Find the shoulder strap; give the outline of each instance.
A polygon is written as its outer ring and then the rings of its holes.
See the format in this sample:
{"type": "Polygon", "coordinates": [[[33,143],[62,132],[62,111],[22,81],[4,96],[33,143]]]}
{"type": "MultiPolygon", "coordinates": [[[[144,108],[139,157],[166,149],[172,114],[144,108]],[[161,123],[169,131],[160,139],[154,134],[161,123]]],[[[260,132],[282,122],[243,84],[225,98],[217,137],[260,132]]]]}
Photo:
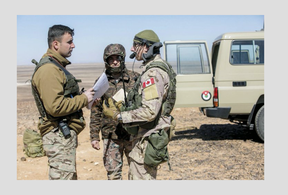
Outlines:
{"type": "Polygon", "coordinates": [[[174,107],[176,100],[176,78],[177,74],[174,71],[172,67],[169,63],[165,63],[164,61],[155,61],[153,62],[147,66],[145,72],[149,69],[152,68],[159,68],[166,72],[168,74],[170,81],[170,83],[167,96],[165,100],[163,100],[162,110],[162,114],[165,115],[170,115],[174,107]]]}
{"type": "MultiPolygon", "coordinates": [[[[48,63],[52,63],[56,65],[56,66],[60,68],[64,71],[67,80],[67,75],[70,74],[69,72],[56,61],[51,57],[50,56],[46,56],[46,57],[40,59],[39,64],[34,58],[32,61],[36,66],[32,75],[31,81],[32,81],[34,75],[39,68],[44,65],[48,63]]],[[[41,117],[48,117],[48,115],[43,104],[43,103],[40,97],[37,89],[36,86],[34,86],[32,82],[31,83],[32,93],[34,97],[39,113],[41,117]]],[[[49,115],[51,118],[52,116],[49,115]]]]}
{"type": "Polygon", "coordinates": [[[168,75],[170,79],[170,82],[174,82],[177,80],[175,79],[177,75],[174,71],[172,67],[169,63],[165,63],[164,61],[155,61],[153,62],[147,66],[144,72],[145,72],[149,69],[154,68],[159,68],[166,72],[168,75]]]}
{"type": "Polygon", "coordinates": [[[155,61],[153,62],[146,67],[145,72],[149,69],[154,68],[160,68],[166,72],[168,73],[168,71],[169,71],[167,66],[169,66],[163,62],[157,61],[155,61]]]}

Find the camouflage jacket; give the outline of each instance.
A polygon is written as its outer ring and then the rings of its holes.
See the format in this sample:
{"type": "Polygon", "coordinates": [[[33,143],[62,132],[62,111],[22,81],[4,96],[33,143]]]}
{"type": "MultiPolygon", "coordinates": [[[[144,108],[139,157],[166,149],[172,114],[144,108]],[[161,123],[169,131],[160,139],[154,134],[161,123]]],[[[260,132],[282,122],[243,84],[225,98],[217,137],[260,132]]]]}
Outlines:
{"type": "MultiPolygon", "coordinates": [[[[123,81],[121,75],[119,79],[115,79],[112,75],[108,75],[106,71],[109,83],[109,88],[105,94],[101,97],[101,101],[95,106],[91,108],[90,123],[90,137],[91,141],[96,140],[100,141],[99,131],[100,132],[101,131],[102,140],[103,139],[122,139],[129,140],[130,136],[127,132],[122,126],[121,124],[109,118],[105,117],[102,113],[103,109],[102,105],[103,101],[109,97],[111,97],[121,89],[123,88],[123,81]]],[[[125,89],[127,93],[134,85],[135,83],[135,80],[139,77],[140,73],[130,71],[125,68],[124,79],[125,89]]],[[[99,78],[95,81],[96,84],[96,82],[99,78]]]]}
{"type": "MultiPolygon", "coordinates": [[[[142,103],[141,101],[142,106],[136,109],[128,111],[121,112],[122,118],[124,125],[135,123],[135,124],[143,122],[149,122],[154,121],[161,110],[163,101],[167,96],[170,83],[169,76],[165,71],[159,68],[152,68],[142,74],[141,79],[141,84],[138,90],[140,94],[141,92],[142,98],[142,103]]],[[[140,127],[138,132],[137,137],[142,137],[149,136],[151,133],[156,132],[160,129],[168,130],[171,126],[171,116],[165,116],[161,114],[156,126],[152,129],[145,129],[140,127]]],[[[158,53],[155,58],[148,62],[143,64],[144,68],[150,64],[155,61],[164,62],[158,53]]]]}

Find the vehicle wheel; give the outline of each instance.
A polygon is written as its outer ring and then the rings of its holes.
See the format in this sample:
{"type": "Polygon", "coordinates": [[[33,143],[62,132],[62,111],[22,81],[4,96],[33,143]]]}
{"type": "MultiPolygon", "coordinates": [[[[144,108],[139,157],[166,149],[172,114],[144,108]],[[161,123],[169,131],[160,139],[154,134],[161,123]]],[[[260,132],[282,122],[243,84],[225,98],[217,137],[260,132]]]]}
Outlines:
{"type": "Polygon", "coordinates": [[[260,139],[264,142],[264,104],[258,111],[255,118],[255,128],[256,132],[260,139]]]}

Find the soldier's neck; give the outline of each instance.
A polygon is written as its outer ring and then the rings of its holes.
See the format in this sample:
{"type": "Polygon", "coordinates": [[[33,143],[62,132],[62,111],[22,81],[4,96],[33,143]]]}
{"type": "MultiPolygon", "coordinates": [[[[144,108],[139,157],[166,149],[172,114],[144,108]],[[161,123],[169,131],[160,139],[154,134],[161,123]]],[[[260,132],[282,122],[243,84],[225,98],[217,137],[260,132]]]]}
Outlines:
{"type": "Polygon", "coordinates": [[[122,75],[119,73],[115,74],[112,74],[112,77],[116,79],[117,79],[122,75]]]}

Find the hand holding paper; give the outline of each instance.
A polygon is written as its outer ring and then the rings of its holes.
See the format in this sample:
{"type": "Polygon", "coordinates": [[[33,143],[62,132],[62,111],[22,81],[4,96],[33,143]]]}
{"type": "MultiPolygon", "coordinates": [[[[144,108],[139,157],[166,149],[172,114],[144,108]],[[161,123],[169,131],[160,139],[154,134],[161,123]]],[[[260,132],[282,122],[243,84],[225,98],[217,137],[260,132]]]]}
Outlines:
{"type": "Polygon", "coordinates": [[[95,94],[94,92],[93,100],[88,104],[87,108],[90,109],[91,109],[92,105],[96,98],[100,98],[108,89],[109,87],[109,83],[106,75],[104,71],[93,87],[95,94]]]}
{"type": "Polygon", "coordinates": [[[93,99],[93,97],[95,93],[93,89],[94,88],[91,88],[83,92],[86,96],[88,100],[88,102],[91,102],[93,99]]]}

